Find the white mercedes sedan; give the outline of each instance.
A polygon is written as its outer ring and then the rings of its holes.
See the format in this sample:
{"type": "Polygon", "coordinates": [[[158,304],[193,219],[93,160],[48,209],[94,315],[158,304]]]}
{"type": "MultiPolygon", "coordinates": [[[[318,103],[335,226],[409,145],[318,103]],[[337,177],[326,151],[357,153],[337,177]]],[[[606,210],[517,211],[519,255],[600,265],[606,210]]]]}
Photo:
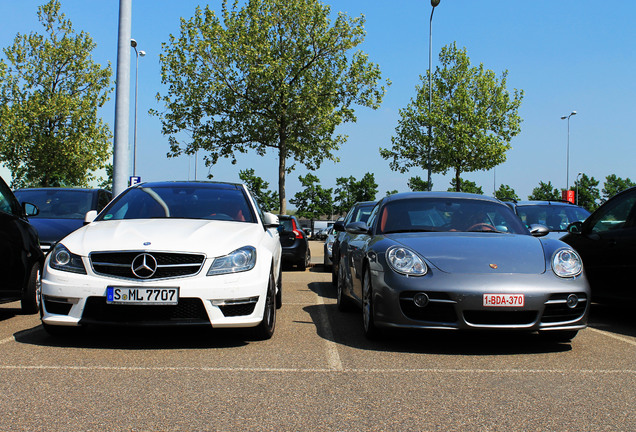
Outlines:
{"type": "Polygon", "coordinates": [[[85,325],[163,326],[205,325],[217,328],[252,327],[256,337],[266,340],[272,336],[275,328],[276,311],[281,305],[281,248],[277,229],[278,217],[262,212],[245,186],[239,184],[208,182],[157,182],[138,184],[124,191],[97,216],[94,211],[87,214],[87,224],[61,240],[47,256],[41,282],[41,317],[44,329],[52,335],[66,335],[85,325]]]}

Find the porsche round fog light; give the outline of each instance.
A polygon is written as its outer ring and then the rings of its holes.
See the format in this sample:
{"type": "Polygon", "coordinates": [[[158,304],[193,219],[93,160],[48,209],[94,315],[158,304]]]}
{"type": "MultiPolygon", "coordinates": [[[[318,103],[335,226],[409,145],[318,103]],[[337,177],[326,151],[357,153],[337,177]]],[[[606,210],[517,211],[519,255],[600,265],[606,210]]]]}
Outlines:
{"type": "Polygon", "coordinates": [[[579,301],[578,296],[574,294],[570,294],[567,298],[566,303],[568,307],[568,308],[573,309],[578,305],[579,301]]]}
{"type": "Polygon", "coordinates": [[[414,304],[418,307],[423,308],[427,306],[429,302],[429,298],[427,294],[425,293],[416,293],[413,298],[414,304]]]}

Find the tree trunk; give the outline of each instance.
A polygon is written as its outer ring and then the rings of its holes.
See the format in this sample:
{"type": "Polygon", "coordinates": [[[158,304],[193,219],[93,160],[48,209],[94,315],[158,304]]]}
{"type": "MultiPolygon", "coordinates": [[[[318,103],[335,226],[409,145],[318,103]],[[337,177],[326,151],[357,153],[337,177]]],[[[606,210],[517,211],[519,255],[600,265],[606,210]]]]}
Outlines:
{"type": "Polygon", "coordinates": [[[461,180],[460,176],[461,172],[459,169],[456,169],[455,179],[456,181],[456,192],[462,192],[461,187],[461,180]]]}
{"type": "Polygon", "coordinates": [[[280,140],[279,153],[278,183],[279,191],[279,214],[284,215],[286,214],[286,204],[285,187],[286,165],[286,144],[283,136],[280,140]]]}

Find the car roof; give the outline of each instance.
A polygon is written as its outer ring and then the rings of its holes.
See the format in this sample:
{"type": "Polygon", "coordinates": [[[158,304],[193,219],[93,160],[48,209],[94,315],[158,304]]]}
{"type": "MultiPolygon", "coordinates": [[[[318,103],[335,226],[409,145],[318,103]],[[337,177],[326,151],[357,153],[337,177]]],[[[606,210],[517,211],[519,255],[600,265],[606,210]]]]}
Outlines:
{"type": "Polygon", "coordinates": [[[101,188],[91,188],[69,187],[35,187],[33,188],[21,188],[16,190],[15,192],[30,191],[85,191],[89,191],[104,190],[110,192],[105,189],[101,188]]]}
{"type": "Polygon", "coordinates": [[[137,188],[141,188],[146,187],[150,188],[157,187],[176,187],[201,186],[212,188],[225,189],[240,189],[244,186],[240,183],[225,182],[213,181],[158,181],[154,182],[146,182],[137,184],[131,187],[137,188]]]}
{"type": "Polygon", "coordinates": [[[383,198],[383,202],[388,202],[398,200],[424,198],[443,198],[466,199],[470,199],[487,201],[502,204],[502,202],[495,198],[483,195],[463,192],[447,192],[441,191],[433,192],[420,191],[416,192],[406,192],[394,194],[383,198]]]}
{"type": "Polygon", "coordinates": [[[518,206],[521,205],[544,205],[565,206],[577,206],[569,201],[555,200],[528,200],[526,201],[519,201],[512,203],[518,206]]]}

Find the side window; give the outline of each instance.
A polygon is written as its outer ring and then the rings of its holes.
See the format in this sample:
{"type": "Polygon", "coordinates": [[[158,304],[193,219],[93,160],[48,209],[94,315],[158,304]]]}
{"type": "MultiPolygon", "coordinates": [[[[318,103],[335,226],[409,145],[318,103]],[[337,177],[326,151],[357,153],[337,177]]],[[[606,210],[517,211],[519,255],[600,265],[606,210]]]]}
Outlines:
{"type": "Polygon", "coordinates": [[[614,230],[621,229],[625,227],[631,212],[636,202],[636,192],[625,196],[624,199],[617,200],[609,206],[605,207],[603,211],[596,219],[593,223],[591,228],[593,232],[599,233],[614,230]]]}
{"type": "Polygon", "coordinates": [[[372,231],[375,224],[375,219],[376,221],[378,211],[379,211],[380,206],[381,205],[377,204],[376,205],[371,212],[367,221],[368,228],[369,227],[370,227],[372,231]]]}
{"type": "Polygon", "coordinates": [[[10,214],[15,214],[13,215],[19,216],[20,212],[19,209],[20,207],[18,201],[14,199],[13,195],[10,190],[4,184],[0,184],[0,211],[10,214]]]}

